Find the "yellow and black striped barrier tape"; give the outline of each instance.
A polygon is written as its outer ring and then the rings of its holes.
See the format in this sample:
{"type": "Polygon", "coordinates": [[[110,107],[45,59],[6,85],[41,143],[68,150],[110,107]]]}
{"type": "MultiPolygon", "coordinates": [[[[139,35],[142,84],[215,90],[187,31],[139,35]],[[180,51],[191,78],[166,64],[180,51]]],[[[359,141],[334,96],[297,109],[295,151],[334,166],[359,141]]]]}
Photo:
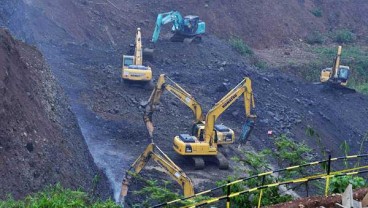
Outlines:
{"type": "MultiPolygon", "coordinates": [[[[233,185],[254,178],[261,177],[269,175],[280,172],[293,170],[299,168],[311,166],[320,164],[328,162],[330,160],[326,160],[316,161],[300,165],[292,166],[272,171],[270,171],[262,173],[248,177],[238,178],[240,179],[225,184],[199,193],[195,194],[192,196],[178,199],[163,203],[152,206],[151,208],[156,208],[161,207],[183,201],[206,194],[207,194],[225,187],[233,185]]],[[[344,159],[354,159],[368,156],[368,154],[363,154],[359,155],[353,155],[342,157],[331,158],[330,161],[336,161],[344,159]]],[[[327,175],[325,174],[318,174],[321,175],[327,175]]],[[[350,170],[352,169],[347,169],[350,170]]],[[[342,172],[344,171],[339,171],[342,172]]]]}
{"type": "MultiPolygon", "coordinates": [[[[357,171],[344,173],[336,174],[329,174],[331,175],[324,174],[323,176],[315,177],[311,176],[310,178],[301,178],[283,182],[279,182],[265,185],[249,189],[234,193],[232,193],[229,195],[223,195],[219,197],[214,198],[190,205],[184,206],[181,208],[193,208],[202,206],[214,203],[228,198],[232,198],[243,194],[253,192],[255,191],[273,187],[282,185],[293,184],[311,181],[321,179],[343,176],[348,175],[353,175],[357,174],[368,173],[368,170],[365,170],[361,171],[357,171]]],[[[364,167],[367,168],[367,166],[364,167]]]]}

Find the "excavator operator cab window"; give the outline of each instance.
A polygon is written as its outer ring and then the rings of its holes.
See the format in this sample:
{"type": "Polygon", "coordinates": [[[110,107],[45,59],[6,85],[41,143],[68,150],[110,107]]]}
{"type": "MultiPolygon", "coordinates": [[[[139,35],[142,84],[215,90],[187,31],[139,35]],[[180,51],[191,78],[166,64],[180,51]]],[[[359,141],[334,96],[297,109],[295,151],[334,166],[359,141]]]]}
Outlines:
{"type": "Polygon", "coordinates": [[[187,16],[186,15],[184,19],[185,31],[191,34],[194,34],[197,29],[199,18],[198,16],[190,15],[187,16]]]}
{"type": "Polygon", "coordinates": [[[342,66],[340,66],[339,69],[339,79],[345,81],[349,78],[349,72],[350,72],[348,67],[342,66]]]}
{"type": "Polygon", "coordinates": [[[126,57],[126,55],[123,59],[123,65],[126,66],[133,65],[134,64],[133,61],[134,63],[134,58],[132,57],[126,57]]]}
{"type": "Polygon", "coordinates": [[[201,129],[200,132],[199,137],[199,141],[204,141],[204,137],[203,132],[204,134],[204,129],[201,129]]]}

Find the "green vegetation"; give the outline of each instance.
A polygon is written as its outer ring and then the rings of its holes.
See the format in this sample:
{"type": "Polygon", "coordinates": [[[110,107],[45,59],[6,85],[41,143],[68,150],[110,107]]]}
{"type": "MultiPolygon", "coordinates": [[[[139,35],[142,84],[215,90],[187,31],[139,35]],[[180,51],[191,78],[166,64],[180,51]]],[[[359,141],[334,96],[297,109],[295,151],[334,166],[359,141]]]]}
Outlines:
{"type": "MultiPolygon", "coordinates": [[[[230,201],[231,207],[240,208],[252,208],[257,206],[259,198],[259,191],[253,192],[243,194],[236,197],[231,198],[230,201]]],[[[263,190],[262,199],[262,205],[268,205],[280,203],[285,202],[292,200],[291,196],[286,194],[282,196],[279,192],[278,187],[272,187],[263,190]]],[[[253,178],[244,182],[239,183],[235,184],[230,187],[230,192],[233,193],[245,190],[245,189],[254,187],[261,186],[263,180],[263,184],[267,184],[274,183],[278,180],[274,177],[270,175],[263,179],[257,178],[253,178]]],[[[217,185],[222,185],[227,183],[227,181],[222,181],[217,183],[217,185]]],[[[229,181],[232,181],[238,178],[233,176],[228,178],[229,181]]],[[[226,193],[227,189],[225,186],[222,192],[226,193]]]]}
{"type": "MultiPolygon", "coordinates": [[[[244,151],[241,158],[237,157],[233,157],[232,160],[245,166],[251,167],[248,171],[247,175],[251,176],[268,171],[271,169],[268,158],[276,158],[281,165],[292,165],[301,164],[309,162],[311,158],[309,154],[312,150],[304,144],[299,144],[289,138],[285,134],[275,138],[275,149],[272,151],[267,149],[257,153],[244,151]]],[[[289,177],[298,174],[296,171],[285,171],[277,177],[272,175],[268,175],[264,177],[255,177],[240,183],[235,184],[231,186],[231,193],[237,192],[260,186],[264,184],[268,184],[275,183],[279,181],[285,181],[289,177]]],[[[288,201],[292,200],[292,196],[286,194],[280,193],[278,186],[265,189],[263,191],[261,204],[264,206],[288,201]]],[[[253,207],[258,205],[260,191],[243,194],[231,199],[231,203],[232,207],[253,207]]],[[[228,178],[228,180],[232,181],[239,178],[238,173],[245,172],[236,167],[236,174],[228,178]]],[[[222,185],[228,182],[226,181],[220,181],[217,185],[222,185]]],[[[226,186],[223,190],[225,194],[227,190],[226,186]]]]}
{"type": "Polygon", "coordinates": [[[248,58],[250,63],[255,66],[261,69],[263,69],[267,67],[267,63],[266,62],[261,60],[257,57],[255,55],[253,51],[241,38],[237,37],[233,37],[229,39],[229,42],[232,47],[243,56],[247,57],[248,58]]]}
{"type": "Polygon", "coordinates": [[[356,35],[352,32],[346,29],[341,29],[343,30],[338,30],[332,33],[332,38],[335,42],[340,43],[351,43],[355,41],[356,39],[356,35]]]}
{"type": "Polygon", "coordinates": [[[312,45],[315,44],[320,44],[324,43],[325,39],[325,38],[321,33],[317,31],[313,31],[313,32],[307,35],[306,37],[306,41],[307,43],[312,45]]]}
{"type": "Polygon", "coordinates": [[[139,179],[146,181],[144,182],[146,183],[145,187],[138,191],[134,191],[134,195],[140,195],[149,196],[144,200],[141,202],[143,203],[135,204],[134,207],[148,207],[153,204],[166,202],[169,201],[176,199],[181,198],[181,195],[178,194],[173,192],[166,187],[171,184],[169,181],[163,181],[164,185],[164,188],[159,185],[157,180],[145,180],[142,178],[139,179]]]}
{"type": "Polygon", "coordinates": [[[58,185],[48,187],[43,191],[27,196],[24,200],[18,201],[15,200],[10,197],[5,201],[0,201],[0,208],[47,208],[51,207],[56,208],[72,207],[85,208],[118,208],[119,206],[115,204],[112,200],[108,200],[104,202],[100,201],[93,201],[85,192],[79,191],[75,191],[68,189],[63,188],[60,184],[56,184],[58,185]]]}
{"type": "Polygon", "coordinates": [[[330,192],[335,193],[341,193],[345,191],[346,187],[350,184],[352,184],[352,187],[353,189],[366,187],[368,185],[366,181],[363,177],[355,176],[338,176],[340,177],[335,177],[331,178],[330,183],[330,192]]]}
{"type": "MultiPolygon", "coordinates": [[[[244,156],[244,160],[237,157],[231,158],[235,161],[251,167],[248,173],[250,175],[254,175],[270,170],[270,167],[268,162],[267,157],[271,155],[271,150],[265,150],[258,153],[252,152],[243,152],[244,156]]],[[[230,192],[233,193],[252,188],[260,186],[264,184],[269,184],[274,183],[278,181],[278,179],[271,175],[269,175],[263,178],[253,178],[243,182],[235,184],[230,187],[230,192]]],[[[279,193],[278,187],[272,187],[263,190],[262,199],[262,205],[268,205],[275,204],[292,200],[291,196],[286,194],[284,195],[279,193]]],[[[236,197],[231,198],[231,207],[241,207],[250,208],[258,205],[258,202],[260,191],[242,194],[236,197]]],[[[228,177],[228,181],[234,181],[239,177],[236,173],[236,175],[228,177]]],[[[217,185],[222,185],[228,182],[224,180],[217,183],[217,185]]],[[[224,187],[223,192],[226,193],[227,191],[227,187],[224,187]]],[[[242,172],[238,168],[237,172],[242,172]]]]}
{"type": "MultiPolygon", "coordinates": [[[[348,175],[350,176],[345,176],[335,177],[331,178],[330,185],[330,191],[333,193],[341,193],[345,191],[346,187],[350,184],[352,184],[353,189],[365,187],[368,185],[366,180],[362,177],[358,176],[354,176],[348,175]]],[[[348,156],[350,151],[350,147],[346,141],[346,139],[340,146],[340,148],[344,153],[345,156],[348,156]]],[[[349,165],[346,159],[344,162],[345,168],[349,168],[349,165]]],[[[359,160],[355,163],[355,167],[359,166],[359,160]]],[[[364,144],[366,137],[363,137],[362,145],[364,144]]],[[[361,148],[359,153],[357,154],[361,154],[361,152],[362,148],[361,148]]]]}
{"type": "Polygon", "coordinates": [[[259,68],[262,69],[264,69],[268,67],[267,62],[264,61],[259,59],[260,58],[256,58],[254,62],[254,65],[259,68]]]}
{"type": "MultiPolygon", "coordinates": [[[[350,184],[352,184],[353,188],[353,189],[365,187],[368,185],[367,180],[362,177],[358,176],[354,176],[348,175],[350,176],[340,176],[331,178],[330,183],[329,189],[330,193],[341,193],[345,191],[346,187],[350,184]]],[[[320,148],[323,148],[321,143],[321,139],[319,135],[312,127],[308,126],[306,130],[306,135],[313,138],[317,138],[317,143],[320,148]]],[[[350,147],[346,141],[344,141],[340,146],[341,151],[343,152],[345,156],[348,156],[350,151],[350,147]]],[[[368,140],[368,132],[363,138],[362,143],[361,141],[360,149],[358,154],[361,154],[363,150],[364,143],[368,140]]],[[[344,165],[347,170],[349,166],[349,165],[347,160],[343,160],[344,165]]],[[[354,166],[359,168],[360,159],[360,157],[354,166]]],[[[327,164],[323,162],[323,169],[327,171],[327,164]]],[[[326,158],[326,152],[323,152],[323,154],[326,158]]],[[[325,187],[321,187],[322,190],[325,187]]]]}
{"type": "MultiPolygon", "coordinates": [[[[153,205],[170,201],[177,199],[183,198],[183,195],[172,191],[172,188],[168,188],[172,185],[170,181],[162,180],[148,180],[136,174],[132,174],[135,180],[141,181],[146,184],[142,189],[138,191],[134,191],[133,194],[136,195],[145,196],[146,198],[139,203],[133,205],[133,207],[149,207],[153,205]]],[[[210,198],[203,196],[198,196],[185,201],[178,202],[172,205],[164,206],[170,208],[192,204],[210,198]]]]}
{"type": "Polygon", "coordinates": [[[275,143],[277,151],[273,152],[273,153],[282,165],[285,161],[286,162],[286,166],[290,166],[302,164],[307,163],[312,160],[311,159],[310,154],[313,150],[303,143],[299,144],[289,138],[285,135],[281,135],[275,139],[275,143]]]}
{"type": "Polygon", "coordinates": [[[317,8],[319,7],[312,9],[310,12],[316,17],[322,17],[322,12],[321,8],[317,8]]]}
{"type": "Polygon", "coordinates": [[[229,41],[231,46],[242,55],[245,56],[253,55],[253,51],[252,50],[241,38],[237,37],[231,37],[229,41]]]}

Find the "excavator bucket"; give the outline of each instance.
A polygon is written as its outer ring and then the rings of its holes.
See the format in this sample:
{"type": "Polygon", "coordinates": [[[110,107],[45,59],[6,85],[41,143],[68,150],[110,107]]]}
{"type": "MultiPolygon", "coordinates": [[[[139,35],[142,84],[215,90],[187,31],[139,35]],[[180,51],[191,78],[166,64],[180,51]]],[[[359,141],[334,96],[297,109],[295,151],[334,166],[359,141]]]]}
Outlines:
{"type": "Polygon", "coordinates": [[[122,183],[120,196],[119,201],[120,206],[124,208],[125,202],[125,198],[127,195],[129,183],[127,178],[124,178],[123,182],[122,183]]]}
{"type": "Polygon", "coordinates": [[[151,60],[153,60],[154,50],[153,48],[144,48],[143,51],[143,57],[147,60],[153,61],[151,60]]]}
{"type": "Polygon", "coordinates": [[[254,123],[256,123],[252,120],[247,120],[243,126],[242,128],[242,132],[241,132],[239,140],[241,143],[245,143],[247,142],[250,135],[254,127],[254,123]]]}

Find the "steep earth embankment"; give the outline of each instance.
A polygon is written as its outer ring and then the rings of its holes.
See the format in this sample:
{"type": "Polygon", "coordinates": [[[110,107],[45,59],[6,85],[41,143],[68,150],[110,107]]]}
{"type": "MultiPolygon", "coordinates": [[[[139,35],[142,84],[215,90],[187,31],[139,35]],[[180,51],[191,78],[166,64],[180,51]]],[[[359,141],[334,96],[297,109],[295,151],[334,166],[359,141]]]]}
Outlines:
{"type": "Polygon", "coordinates": [[[23,197],[27,194],[37,191],[51,184],[60,183],[64,186],[76,189],[81,188],[86,191],[91,192],[104,198],[110,195],[110,189],[105,176],[95,165],[81,134],[74,115],[71,111],[66,98],[44,61],[40,52],[34,47],[13,39],[7,30],[0,29],[0,119],[0,199],[5,199],[9,194],[17,199],[23,197]]]}

